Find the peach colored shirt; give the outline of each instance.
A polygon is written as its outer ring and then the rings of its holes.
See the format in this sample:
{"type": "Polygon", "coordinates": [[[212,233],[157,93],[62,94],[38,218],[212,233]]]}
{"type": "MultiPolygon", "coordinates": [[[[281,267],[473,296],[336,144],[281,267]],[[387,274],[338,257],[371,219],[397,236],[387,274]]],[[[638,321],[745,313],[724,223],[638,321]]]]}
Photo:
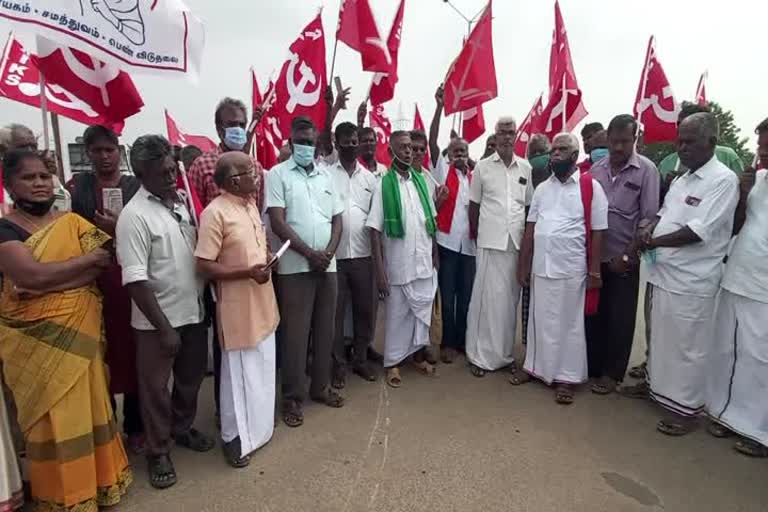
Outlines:
{"type": "MultiPolygon", "coordinates": [[[[234,267],[252,266],[267,263],[268,247],[265,230],[255,201],[242,198],[224,192],[208,205],[202,213],[195,257],[234,267]]],[[[219,281],[216,286],[220,338],[223,349],[229,351],[253,348],[276,330],[279,320],[279,315],[272,280],[262,285],[251,279],[219,281]]]]}

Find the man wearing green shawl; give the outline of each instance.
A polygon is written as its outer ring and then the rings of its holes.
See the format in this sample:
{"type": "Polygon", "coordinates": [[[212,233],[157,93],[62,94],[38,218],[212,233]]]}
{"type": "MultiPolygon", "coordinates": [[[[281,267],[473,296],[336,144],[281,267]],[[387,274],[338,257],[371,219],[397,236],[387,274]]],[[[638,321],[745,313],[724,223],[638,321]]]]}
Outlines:
{"type": "MultiPolygon", "coordinates": [[[[396,130],[390,137],[390,151],[393,165],[377,184],[366,226],[370,229],[374,265],[380,299],[386,303],[384,362],[387,372],[386,381],[390,386],[399,387],[402,382],[398,367],[409,356],[414,355],[428,344],[432,307],[437,287],[435,264],[436,247],[435,243],[436,215],[424,176],[412,169],[412,151],[410,133],[396,130]]],[[[420,357],[414,357],[417,369],[425,375],[434,375],[434,368],[420,357]]]]}

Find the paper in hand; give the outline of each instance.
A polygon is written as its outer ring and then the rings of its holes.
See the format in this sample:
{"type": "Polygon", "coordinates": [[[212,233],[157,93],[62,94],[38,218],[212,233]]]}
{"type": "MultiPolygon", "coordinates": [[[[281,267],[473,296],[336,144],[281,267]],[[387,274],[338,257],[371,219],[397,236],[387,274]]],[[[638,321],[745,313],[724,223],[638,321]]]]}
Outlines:
{"type": "Polygon", "coordinates": [[[275,265],[283,254],[287,251],[291,244],[290,240],[287,240],[281,247],[278,251],[268,263],[266,268],[270,268],[275,265]]]}
{"type": "Polygon", "coordinates": [[[124,207],[122,191],[120,188],[104,188],[102,191],[103,209],[108,210],[118,216],[124,207]]]}

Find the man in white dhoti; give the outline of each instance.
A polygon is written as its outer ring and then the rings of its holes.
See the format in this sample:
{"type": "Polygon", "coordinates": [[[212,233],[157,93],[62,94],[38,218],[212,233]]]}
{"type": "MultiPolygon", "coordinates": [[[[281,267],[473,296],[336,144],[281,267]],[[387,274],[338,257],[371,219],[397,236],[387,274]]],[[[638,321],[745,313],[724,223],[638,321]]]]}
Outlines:
{"type": "Polygon", "coordinates": [[[768,314],[768,191],[768,118],[758,126],[758,153],[763,170],[746,169],[741,178],[741,195],[735,219],[738,236],[726,264],[715,316],[715,337],[707,396],[708,413],[714,421],[709,430],[715,437],[726,437],[736,433],[740,437],[734,448],[744,454],[757,457],[768,457],[768,337],[766,320],[768,314]]]}
{"type": "Polygon", "coordinates": [[[698,113],[686,118],[678,127],[678,152],[681,162],[689,170],[673,182],[655,221],[641,236],[641,246],[648,254],[651,301],[650,350],[648,368],[651,397],[670,413],[657,424],[657,429],[664,434],[675,436],[685,435],[695,426],[695,419],[705,408],[706,389],[714,340],[715,296],[719,289],[724,259],[732,233],[734,212],[738,201],[738,177],[715,157],[719,128],[715,116],[709,113],[698,113]]]}
{"type": "Polygon", "coordinates": [[[569,133],[556,135],[553,141],[550,165],[553,175],[540,184],[533,195],[522,247],[518,277],[521,284],[530,286],[531,293],[529,319],[524,372],[515,372],[510,379],[511,384],[519,385],[534,377],[549,385],[555,384],[555,400],[561,404],[573,403],[574,386],[587,381],[587,352],[584,323],[586,298],[602,285],[600,270],[603,232],[608,228],[608,201],[599,183],[588,173],[580,174],[578,169],[579,143],[575,136],[569,133]]]}
{"type": "Polygon", "coordinates": [[[215,183],[224,192],[210,203],[202,213],[196,253],[198,271],[216,284],[217,310],[219,337],[222,347],[220,397],[222,441],[226,460],[233,467],[246,467],[250,461],[249,454],[268,442],[273,435],[275,398],[275,332],[280,318],[267,262],[270,253],[263,223],[254,198],[258,177],[253,162],[244,152],[228,152],[218,159],[214,176],[215,183]]]}
{"type": "Polygon", "coordinates": [[[390,136],[390,150],[393,160],[392,166],[377,184],[366,226],[370,228],[373,259],[380,299],[386,301],[384,356],[384,366],[387,371],[386,382],[393,387],[399,387],[402,382],[398,366],[413,353],[417,370],[430,377],[435,374],[434,367],[424,360],[423,348],[428,344],[433,302],[437,287],[435,267],[436,251],[435,237],[436,228],[434,208],[424,176],[411,168],[412,154],[410,133],[398,130],[390,136]]]}
{"type": "Polygon", "coordinates": [[[476,236],[477,242],[476,273],[467,317],[466,354],[473,376],[483,377],[487,371],[493,371],[514,364],[513,350],[517,321],[517,308],[521,291],[516,275],[519,252],[525,224],[525,209],[530,203],[534,191],[530,164],[514,155],[516,123],[512,117],[501,117],[496,125],[496,153],[476,164],[470,187],[469,218],[470,236],[476,236]]]}

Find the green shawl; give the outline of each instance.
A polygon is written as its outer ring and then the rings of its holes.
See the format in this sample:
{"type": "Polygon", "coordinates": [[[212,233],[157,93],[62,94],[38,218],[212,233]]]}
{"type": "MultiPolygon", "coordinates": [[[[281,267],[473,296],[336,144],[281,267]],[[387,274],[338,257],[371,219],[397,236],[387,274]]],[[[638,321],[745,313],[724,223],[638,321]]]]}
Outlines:
{"type": "MultiPolygon", "coordinates": [[[[401,197],[397,172],[393,165],[382,178],[382,188],[385,234],[391,238],[405,238],[405,228],[403,222],[401,197]]],[[[424,177],[410,167],[410,176],[417,190],[426,220],[426,229],[429,235],[433,236],[436,231],[436,223],[432,212],[431,201],[424,177]]]]}

